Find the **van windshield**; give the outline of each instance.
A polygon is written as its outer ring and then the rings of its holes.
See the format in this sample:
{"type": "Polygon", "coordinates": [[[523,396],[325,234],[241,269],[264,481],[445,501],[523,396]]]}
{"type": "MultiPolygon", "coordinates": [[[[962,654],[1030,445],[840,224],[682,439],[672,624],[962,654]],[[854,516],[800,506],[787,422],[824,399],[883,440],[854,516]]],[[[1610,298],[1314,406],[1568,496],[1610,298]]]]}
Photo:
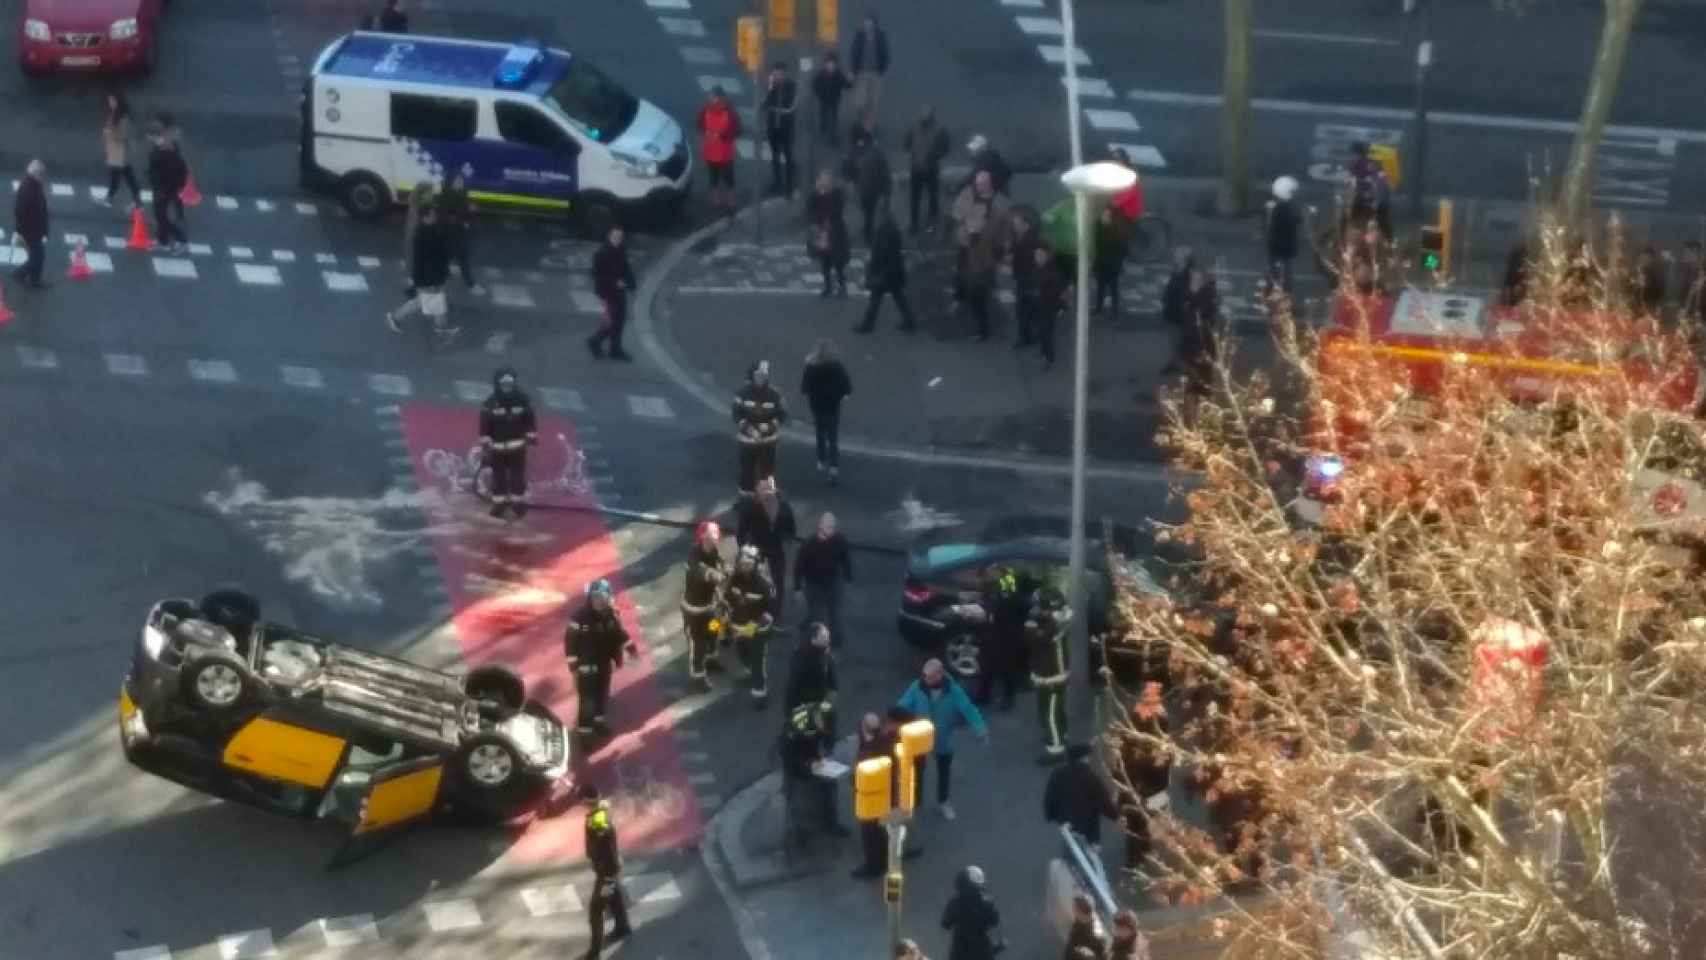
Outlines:
{"type": "Polygon", "coordinates": [[[566,71],[547,93],[547,97],[561,111],[585,129],[586,134],[596,142],[608,143],[623,135],[638,111],[639,100],[581,57],[570,57],[566,71]]]}

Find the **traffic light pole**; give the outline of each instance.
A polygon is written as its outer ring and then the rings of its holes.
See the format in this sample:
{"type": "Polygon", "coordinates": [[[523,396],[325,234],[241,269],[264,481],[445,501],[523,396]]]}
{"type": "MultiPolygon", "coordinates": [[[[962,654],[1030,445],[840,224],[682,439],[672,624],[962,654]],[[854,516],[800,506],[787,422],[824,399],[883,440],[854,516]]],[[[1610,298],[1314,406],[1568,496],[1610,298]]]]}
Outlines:
{"type": "Polygon", "coordinates": [[[887,867],[884,883],[884,896],[887,906],[887,945],[883,958],[889,960],[894,956],[894,948],[901,940],[901,900],[903,885],[902,863],[906,829],[906,816],[900,809],[891,812],[885,824],[888,842],[887,867]]]}
{"type": "Polygon", "coordinates": [[[1414,110],[1415,134],[1415,161],[1411,178],[1411,217],[1420,217],[1423,211],[1428,133],[1427,106],[1427,80],[1433,54],[1430,0],[1406,0],[1407,7],[1414,9],[1419,8],[1420,38],[1417,48],[1416,97],[1414,110]]]}

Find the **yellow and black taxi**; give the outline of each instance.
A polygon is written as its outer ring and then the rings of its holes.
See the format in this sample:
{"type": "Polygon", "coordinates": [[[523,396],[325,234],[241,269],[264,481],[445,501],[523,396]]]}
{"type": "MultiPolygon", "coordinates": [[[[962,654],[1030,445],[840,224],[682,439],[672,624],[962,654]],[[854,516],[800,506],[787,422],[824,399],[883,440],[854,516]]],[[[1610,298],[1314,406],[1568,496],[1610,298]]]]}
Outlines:
{"type": "Polygon", "coordinates": [[[501,666],[481,667],[461,677],[332,642],[263,620],[254,598],[236,591],[216,591],[199,601],[167,599],[153,605],[142,628],[120,696],[120,736],[127,759],[143,770],[212,795],[294,815],[329,819],[349,825],[354,839],[378,834],[437,815],[497,822],[528,814],[569,789],[570,737],[548,707],[527,698],[521,678],[501,666]]]}

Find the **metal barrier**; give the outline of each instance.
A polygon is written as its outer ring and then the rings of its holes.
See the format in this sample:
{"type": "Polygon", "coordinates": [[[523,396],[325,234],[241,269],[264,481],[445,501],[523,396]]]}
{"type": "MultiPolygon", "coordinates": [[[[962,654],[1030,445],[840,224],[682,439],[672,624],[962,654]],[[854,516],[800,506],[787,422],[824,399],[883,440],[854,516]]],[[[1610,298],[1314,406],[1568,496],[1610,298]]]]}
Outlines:
{"type": "Polygon", "coordinates": [[[1081,835],[1065,824],[1059,826],[1062,845],[1062,859],[1081,890],[1090,896],[1101,925],[1106,930],[1111,928],[1112,920],[1119,907],[1114,898],[1099,852],[1081,835]]]}

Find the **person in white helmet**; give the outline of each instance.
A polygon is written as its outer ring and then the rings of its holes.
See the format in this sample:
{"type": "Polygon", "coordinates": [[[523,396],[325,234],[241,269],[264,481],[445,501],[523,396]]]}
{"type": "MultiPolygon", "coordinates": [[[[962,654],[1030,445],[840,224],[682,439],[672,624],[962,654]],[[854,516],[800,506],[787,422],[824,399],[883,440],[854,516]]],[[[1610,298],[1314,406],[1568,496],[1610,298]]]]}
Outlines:
{"type": "Polygon", "coordinates": [[[1280,176],[1272,184],[1272,198],[1266,207],[1266,249],[1269,267],[1269,280],[1276,293],[1282,292],[1288,297],[1292,294],[1294,273],[1293,264],[1299,249],[1299,236],[1304,220],[1294,200],[1300,183],[1292,176],[1280,176]]]}

